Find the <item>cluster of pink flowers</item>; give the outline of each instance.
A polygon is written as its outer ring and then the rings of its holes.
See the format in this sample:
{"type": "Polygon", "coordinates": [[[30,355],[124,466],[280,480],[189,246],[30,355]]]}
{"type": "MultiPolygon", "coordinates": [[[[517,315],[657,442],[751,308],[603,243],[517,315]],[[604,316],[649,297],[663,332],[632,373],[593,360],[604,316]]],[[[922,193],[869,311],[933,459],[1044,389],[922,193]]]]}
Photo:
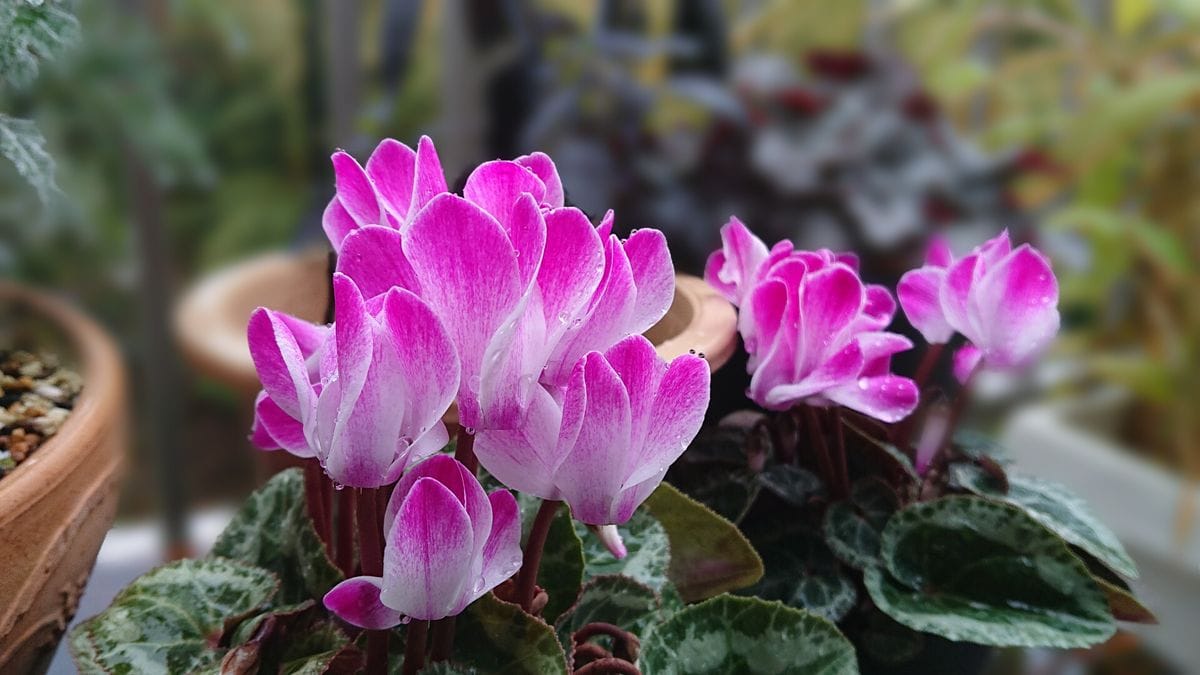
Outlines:
{"type": "Polygon", "coordinates": [[[828,250],[798,251],[785,239],[769,249],[735,217],[722,230],[723,247],[709,257],[705,278],[739,308],[739,328],[749,355],[750,397],[768,410],[785,410],[799,403],[818,406],[841,405],[887,422],[895,422],[909,415],[918,403],[918,390],[912,380],[890,373],[891,355],[913,347],[908,338],[886,331],[897,307],[886,287],[864,284],[859,276],[857,258],[850,254],[836,254],[828,250]]]}
{"type": "Polygon", "coordinates": [[[255,312],[248,327],[251,352],[263,383],[252,438],[258,445],[316,459],[336,483],[372,489],[398,482],[388,511],[384,576],[351,579],[331,591],[326,603],[346,619],[372,629],[393,625],[404,618],[435,619],[454,614],[515,572],[521,558],[515,501],[506,489],[485,498],[474,473],[435,453],[449,440],[441,415],[456,401],[460,422],[475,438],[474,451],[483,467],[508,487],[569,504],[574,517],[599,527],[626,521],[653,490],[699,430],[708,401],[709,370],[703,359],[687,354],[666,364],[641,334],[664,316],[674,297],[674,271],[662,232],[642,228],[623,240],[612,234],[611,211],[596,226],[578,209],[564,206],[563,187],[552,160],[542,153],[482,164],[471,173],[461,196],[450,193],[433,143],[423,137],[415,150],[393,140],[382,141],[364,167],[344,152],[333,155],[337,193],[324,213],[324,228],[339,257],[334,280],[334,324],[320,327],[264,308],[255,312]]]}
{"type": "MultiPolygon", "coordinates": [[[[699,431],[709,399],[709,368],[702,358],[685,354],[667,364],[641,334],[664,316],[674,296],[674,271],[662,232],[643,228],[624,240],[612,234],[611,211],[595,226],[580,210],[564,205],[563,185],[550,158],[540,153],[482,164],[468,176],[461,196],[450,192],[433,143],[423,137],[415,150],[393,140],[382,141],[364,167],[344,152],[333,155],[337,193],[324,213],[324,228],[339,256],[333,281],[334,323],[318,326],[263,308],[253,313],[248,329],[251,352],[262,382],[252,436],[256,444],[315,459],[334,482],[358,489],[395,485],[384,521],[382,575],[349,578],[326,596],[326,606],[357,626],[379,630],[407,620],[449,617],[516,572],[521,563],[520,518],[514,496],[504,488],[486,495],[472,469],[439,452],[450,436],[441,418],[453,402],[481,465],[508,488],[569,504],[573,517],[596,527],[611,550],[622,550],[612,526],[628,520],[699,431]]],[[[888,330],[898,305],[887,288],[862,282],[854,255],[796,250],[788,240],[769,248],[735,218],[722,229],[723,246],[709,258],[705,278],[740,309],[739,328],[749,355],[750,396],[767,409],[843,406],[891,424],[909,416],[920,402],[917,382],[891,373],[891,356],[913,346],[907,338],[888,330]]],[[[956,261],[942,241],[935,242],[925,266],[904,276],[897,293],[909,319],[930,343],[941,344],[960,332],[969,342],[955,357],[956,371],[963,381],[980,365],[1005,369],[1024,365],[1045,346],[1058,327],[1057,283],[1044,256],[1026,245],[1013,250],[1005,233],[956,261]]]]}
{"type": "MultiPolygon", "coordinates": [[[[817,406],[841,405],[886,422],[896,422],[910,415],[919,403],[919,390],[914,381],[890,373],[890,356],[913,347],[907,338],[887,331],[896,311],[896,302],[886,287],[862,283],[854,254],[795,250],[791,241],[780,241],[770,249],[735,217],[722,230],[722,248],[710,255],[704,277],[739,309],[739,329],[749,356],[750,397],[765,408],[782,411],[800,403],[817,406]]],[[[924,266],[904,274],[897,288],[899,302],[910,322],[931,345],[945,344],[958,332],[968,340],[954,357],[954,374],[964,384],[980,365],[1002,370],[1027,366],[1050,342],[1059,327],[1057,282],[1047,257],[1026,243],[1014,250],[1006,231],[956,261],[943,238],[934,238],[924,266]]]]}

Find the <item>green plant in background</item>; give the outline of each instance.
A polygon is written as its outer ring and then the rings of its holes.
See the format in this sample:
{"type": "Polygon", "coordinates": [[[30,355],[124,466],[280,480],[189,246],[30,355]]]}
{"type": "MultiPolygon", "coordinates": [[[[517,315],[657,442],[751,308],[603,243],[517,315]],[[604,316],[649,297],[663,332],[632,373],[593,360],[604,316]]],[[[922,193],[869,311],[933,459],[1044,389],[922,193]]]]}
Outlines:
{"type": "Polygon", "coordinates": [[[1084,366],[1077,382],[1084,390],[1098,379],[1113,382],[1135,394],[1134,413],[1124,434],[1137,447],[1194,473],[1200,468],[1200,456],[1189,449],[1200,430],[1189,392],[1200,373],[1200,309],[1193,296],[1200,283],[1200,190],[1200,170],[1194,160],[1200,146],[1200,14],[1193,3],[1132,0],[1081,3],[1062,0],[1041,0],[1018,3],[909,3],[888,17],[895,36],[960,122],[989,143],[1039,142],[1065,170],[1058,180],[1027,185],[1026,197],[1052,206],[1046,233],[1060,240],[1063,264],[1075,268],[1063,276],[1063,303],[1068,329],[1059,350],[1084,366]]]}
{"type": "MultiPolygon", "coordinates": [[[[27,89],[36,77],[43,61],[57,57],[68,46],[75,43],[78,37],[78,22],[66,7],[56,0],[0,0],[0,94],[27,89]]],[[[48,205],[55,197],[58,191],[55,179],[55,163],[45,147],[45,138],[32,120],[0,111],[0,155],[6,159],[27,188],[33,189],[42,206],[48,205]]],[[[15,253],[0,242],[0,271],[10,264],[15,253]]],[[[5,227],[3,241],[11,241],[5,227]]]]}

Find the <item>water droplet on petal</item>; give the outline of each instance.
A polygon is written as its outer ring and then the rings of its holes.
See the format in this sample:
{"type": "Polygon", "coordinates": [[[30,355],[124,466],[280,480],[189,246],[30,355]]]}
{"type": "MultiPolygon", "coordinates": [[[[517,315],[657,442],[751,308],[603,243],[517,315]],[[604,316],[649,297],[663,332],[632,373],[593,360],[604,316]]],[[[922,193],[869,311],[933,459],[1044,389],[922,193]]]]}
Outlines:
{"type": "Polygon", "coordinates": [[[869,387],[869,382],[868,378],[863,377],[858,380],[858,386],[861,390],[865,390],[869,387]]]}
{"type": "Polygon", "coordinates": [[[345,485],[335,481],[333,484],[333,486],[336,491],[340,491],[344,489],[345,485]]]}

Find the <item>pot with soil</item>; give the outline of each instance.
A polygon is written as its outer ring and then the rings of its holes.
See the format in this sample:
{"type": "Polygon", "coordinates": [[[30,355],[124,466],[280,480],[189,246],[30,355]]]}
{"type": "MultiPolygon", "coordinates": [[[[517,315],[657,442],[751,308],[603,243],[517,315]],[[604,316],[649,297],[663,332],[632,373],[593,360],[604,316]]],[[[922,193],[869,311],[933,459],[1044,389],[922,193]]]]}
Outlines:
{"type": "Polygon", "coordinates": [[[0,283],[0,464],[0,612],[0,672],[43,673],[82,595],[100,546],[116,514],[124,449],[125,375],[117,349],[100,327],[61,301],[11,283],[0,283]]]}

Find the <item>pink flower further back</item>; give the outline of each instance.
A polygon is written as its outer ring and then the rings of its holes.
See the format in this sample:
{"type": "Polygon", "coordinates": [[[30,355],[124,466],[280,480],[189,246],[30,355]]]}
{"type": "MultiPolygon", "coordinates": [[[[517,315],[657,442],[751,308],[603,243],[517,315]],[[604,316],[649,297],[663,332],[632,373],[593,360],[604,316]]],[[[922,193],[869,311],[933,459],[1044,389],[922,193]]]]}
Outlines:
{"type": "Polygon", "coordinates": [[[800,403],[822,406],[839,404],[886,422],[896,422],[910,414],[918,402],[918,392],[912,380],[890,373],[890,356],[913,346],[906,337],[885,331],[895,313],[895,301],[884,287],[864,284],[858,276],[857,259],[851,254],[836,254],[828,250],[795,251],[790,241],[782,241],[769,249],[736,218],[722,229],[724,247],[711,255],[705,277],[739,307],[739,329],[750,357],[748,369],[752,377],[748,394],[763,407],[782,411],[800,403]]]}
{"type": "Polygon", "coordinates": [[[946,343],[957,331],[970,342],[956,353],[954,361],[955,375],[964,382],[981,362],[986,367],[1003,370],[1023,367],[1041,353],[1057,333],[1060,319],[1057,308],[1058,284],[1048,259],[1028,244],[1013,249],[1006,231],[955,262],[944,240],[937,239],[932,243],[925,266],[906,273],[898,285],[898,297],[907,317],[930,343],[946,343]]]}

